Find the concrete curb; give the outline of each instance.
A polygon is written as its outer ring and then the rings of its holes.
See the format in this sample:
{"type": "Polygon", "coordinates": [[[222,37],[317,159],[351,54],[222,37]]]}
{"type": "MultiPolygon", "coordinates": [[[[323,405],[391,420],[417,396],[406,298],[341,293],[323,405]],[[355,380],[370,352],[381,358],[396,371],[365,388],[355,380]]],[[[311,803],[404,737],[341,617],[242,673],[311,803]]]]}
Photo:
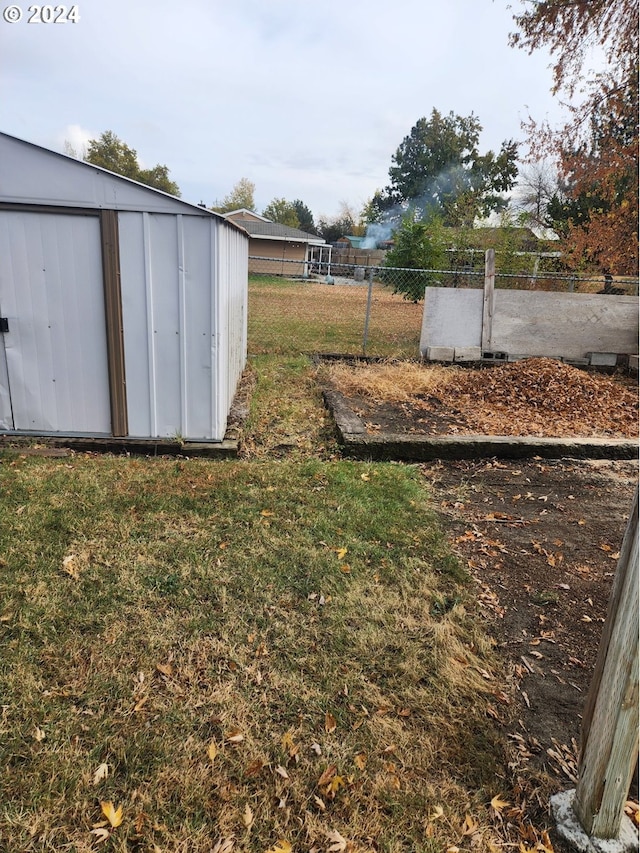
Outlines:
{"type": "Polygon", "coordinates": [[[429,436],[388,433],[367,434],[365,423],[351,409],[346,399],[340,392],[325,389],[323,396],[325,404],[333,416],[343,452],[350,457],[366,459],[409,461],[425,461],[439,459],[509,458],[513,459],[539,457],[551,459],[560,458],[633,459],[638,457],[638,441],[631,439],[613,439],[592,437],[558,438],[477,435],[429,436]]]}

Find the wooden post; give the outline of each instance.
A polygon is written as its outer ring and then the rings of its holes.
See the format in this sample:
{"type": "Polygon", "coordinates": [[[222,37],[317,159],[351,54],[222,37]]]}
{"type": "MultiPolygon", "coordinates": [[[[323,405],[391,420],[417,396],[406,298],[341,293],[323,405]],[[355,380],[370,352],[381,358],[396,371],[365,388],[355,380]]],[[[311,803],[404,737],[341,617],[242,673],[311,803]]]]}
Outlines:
{"type": "Polygon", "coordinates": [[[638,594],[638,492],[637,488],[620,555],[595,669],[583,717],[582,742],[578,781],[573,805],[575,813],[588,836],[603,839],[618,838],[631,779],[638,757],[638,641],[639,637],[638,594]]]}
{"type": "Polygon", "coordinates": [[[485,253],[485,271],[482,324],[481,341],[482,353],[491,351],[492,323],[494,304],[495,268],[495,249],[488,249],[485,253]]]}

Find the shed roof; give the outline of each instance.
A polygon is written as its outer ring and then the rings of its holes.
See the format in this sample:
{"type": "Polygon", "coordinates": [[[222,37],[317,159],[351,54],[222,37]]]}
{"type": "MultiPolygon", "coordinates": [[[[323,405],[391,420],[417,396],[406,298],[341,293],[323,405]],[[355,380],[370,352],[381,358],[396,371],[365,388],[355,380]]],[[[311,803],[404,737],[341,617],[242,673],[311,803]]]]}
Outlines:
{"type": "Polygon", "coordinates": [[[241,225],[216,213],[97,166],[4,133],[0,131],[0,201],[6,203],[49,205],[95,209],[107,209],[210,216],[244,230],[241,225]]]}

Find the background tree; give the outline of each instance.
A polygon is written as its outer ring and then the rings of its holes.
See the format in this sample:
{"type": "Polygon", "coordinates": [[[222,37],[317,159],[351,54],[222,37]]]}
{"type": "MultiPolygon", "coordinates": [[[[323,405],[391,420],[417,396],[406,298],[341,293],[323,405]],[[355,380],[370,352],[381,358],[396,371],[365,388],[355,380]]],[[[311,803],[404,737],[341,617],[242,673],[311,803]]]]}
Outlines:
{"type": "Polygon", "coordinates": [[[284,198],[274,198],[264,210],[262,215],[271,221],[285,225],[294,228],[299,228],[300,224],[294,203],[288,201],[284,198]]]}
{"type": "Polygon", "coordinates": [[[415,212],[410,211],[404,217],[399,228],[394,233],[394,246],[385,256],[385,266],[402,268],[403,272],[390,271],[383,274],[383,281],[394,285],[394,292],[403,294],[405,298],[417,301],[423,298],[425,287],[432,286],[438,282],[439,278],[433,271],[447,269],[447,240],[441,217],[436,213],[429,213],[425,219],[416,219],[415,212]],[[415,273],[407,271],[415,269],[415,273]]]}
{"type": "Polygon", "coordinates": [[[211,209],[216,212],[225,213],[235,210],[244,209],[255,211],[255,203],[254,199],[255,189],[255,184],[245,177],[242,177],[234,186],[230,193],[220,201],[216,200],[211,209]]]}
{"type": "Polygon", "coordinates": [[[559,3],[555,0],[540,0],[514,19],[519,30],[510,37],[511,44],[532,52],[541,47],[549,49],[555,61],[553,92],[573,99],[580,92],[584,99],[569,107],[569,122],[556,131],[546,126],[530,125],[530,136],[534,152],[542,150],[555,156],[565,190],[565,198],[556,200],[553,206],[557,215],[565,215],[567,252],[570,262],[576,267],[586,262],[596,264],[605,271],[638,275],[638,113],[639,109],[638,88],[639,13],[637,0],[573,0],[569,3],[559,3]],[[589,76],[587,64],[592,47],[597,47],[604,62],[603,70],[589,76]]]}
{"type": "Polygon", "coordinates": [[[298,219],[300,228],[307,233],[316,234],[317,231],[312,212],[301,200],[297,199],[293,203],[298,219]]]}
{"type": "Polygon", "coordinates": [[[550,160],[539,160],[520,169],[516,194],[512,201],[512,210],[516,215],[521,225],[528,225],[534,228],[551,229],[559,235],[564,232],[563,218],[560,205],[565,204],[566,192],[555,165],[550,160]]]}
{"type": "Polygon", "coordinates": [[[341,201],[338,215],[330,219],[320,218],[318,224],[318,232],[327,242],[334,243],[343,236],[364,236],[366,229],[366,223],[363,219],[361,214],[350,204],[345,201],[341,201]]]}
{"type": "Polygon", "coordinates": [[[462,117],[451,112],[445,117],[433,108],[430,118],[420,118],[392,157],[393,165],[389,168],[390,185],[374,197],[376,206],[387,210],[394,205],[417,210],[419,216],[437,214],[447,226],[472,225],[475,219],[488,216],[491,212],[503,210],[509,202],[502,194],[513,187],[517,174],[517,144],[512,141],[504,141],[498,155],[491,151],[481,155],[478,149],[481,124],[476,116],[462,117]]]}
{"type": "Polygon", "coordinates": [[[107,130],[101,134],[99,138],[90,140],[84,157],[85,161],[176,196],[180,196],[179,186],[169,178],[169,171],[167,167],[159,164],[150,169],[143,170],[139,165],[136,151],[123,142],[113,131],[107,130]]]}
{"type": "Polygon", "coordinates": [[[321,217],[318,222],[318,231],[325,241],[329,243],[334,243],[344,236],[351,235],[354,233],[355,222],[348,216],[341,215],[335,217],[326,219],[321,217]]]}

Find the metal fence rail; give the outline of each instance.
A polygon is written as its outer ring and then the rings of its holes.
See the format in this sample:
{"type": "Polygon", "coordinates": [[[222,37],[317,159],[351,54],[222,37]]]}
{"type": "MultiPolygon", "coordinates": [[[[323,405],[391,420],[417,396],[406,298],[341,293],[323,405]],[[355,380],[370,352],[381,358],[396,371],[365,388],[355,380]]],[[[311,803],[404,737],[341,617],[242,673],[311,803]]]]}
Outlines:
{"type": "MultiPolygon", "coordinates": [[[[444,270],[417,269],[337,263],[299,259],[250,256],[249,349],[250,354],[273,352],[305,352],[334,353],[388,357],[419,358],[419,344],[422,321],[422,303],[425,287],[478,288],[484,287],[485,271],[476,265],[444,270]]],[[[495,287],[523,290],[638,294],[638,279],[629,278],[612,280],[601,277],[583,277],[551,272],[536,274],[523,272],[503,273],[496,270],[495,287]]]]}

